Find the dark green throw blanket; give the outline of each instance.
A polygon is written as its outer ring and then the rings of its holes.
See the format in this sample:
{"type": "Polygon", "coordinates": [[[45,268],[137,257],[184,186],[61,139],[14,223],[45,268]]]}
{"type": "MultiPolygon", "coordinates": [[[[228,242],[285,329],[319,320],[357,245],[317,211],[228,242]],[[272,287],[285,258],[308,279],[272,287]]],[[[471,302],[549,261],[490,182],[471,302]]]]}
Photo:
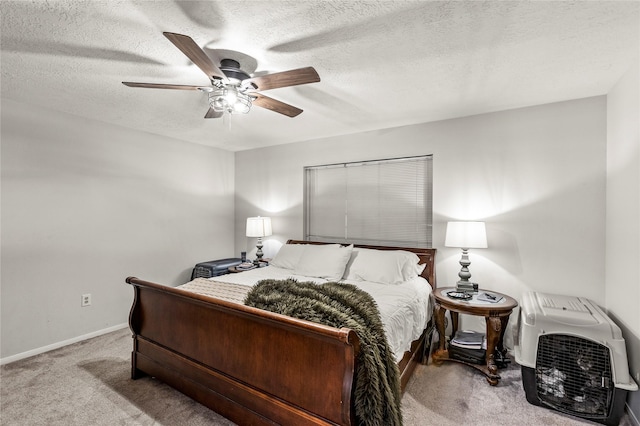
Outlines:
{"type": "Polygon", "coordinates": [[[289,279],[285,280],[262,280],[249,291],[245,300],[245,305],[338,328],[346,327],[355,331],[360,339],[361,349],[356,366],[354,400],[356,419],[359,425],[402,425],[402,416],[400,407],[401,395],[398,368],[387,342],[377,305],[369,294],[354,285],[335,283],[316,284],[289,279]]]}

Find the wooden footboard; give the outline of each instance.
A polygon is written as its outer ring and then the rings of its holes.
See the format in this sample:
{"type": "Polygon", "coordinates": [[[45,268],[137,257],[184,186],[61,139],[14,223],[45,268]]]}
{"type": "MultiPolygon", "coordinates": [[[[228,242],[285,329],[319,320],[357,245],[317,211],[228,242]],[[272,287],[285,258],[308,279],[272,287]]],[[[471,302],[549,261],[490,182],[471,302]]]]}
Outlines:
{"type": "Polygon", "coordinates": [[[359,349],[359,338],[349,329],[337,329],[207,297],[129,277],[126,281],[134,286],[135,297],[130,316],[130,325],[134,335],[134,349],[132,355],[132,377],[137,378],[145,374],[154,376],[239,424],[353,424],[352,387],[356,356],[359,349]]]}

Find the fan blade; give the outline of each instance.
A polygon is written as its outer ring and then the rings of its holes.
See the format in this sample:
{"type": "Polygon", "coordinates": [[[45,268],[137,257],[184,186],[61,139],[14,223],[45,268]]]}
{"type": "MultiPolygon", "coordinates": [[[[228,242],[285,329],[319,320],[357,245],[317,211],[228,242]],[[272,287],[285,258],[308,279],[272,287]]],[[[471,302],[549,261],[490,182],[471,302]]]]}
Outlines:
{"type": "Polygon", "coordinates": [[[222,116],[223,114],[223,112],[218,112],[213,109],[214,108],[209,108],[209,109],[205,115],[204,118],[218,118],[222,116]]]}
{"type": "Polygon", "coordinates": [[[261,91],[310,83],[319,82],[320,78],[314,67],[307,67],[298,69],[260,76],[243,80],[242,86],[261,91]]]}
{"type": "Polygon", "coordinates": [[[252,105],[258,106],[290,117],[294,117],[298,115],[303,112],[303,110],[293,106],[258,93],[252,93],[251,96],[255,96],[257,98],[252,101],[252,105]]]}
{"type": "Polygon", "coordinates": [[[197,90],[202,89],[209,90],[210,88],[206,86],[179,85],[171,84],[142,83],[130,82],[123,82],[121,83],[129,87],[151,88],[164,89],[189,90],[197,90]]]}
{"type": "Polygon", "coordinates": [[[191,37],[185,35],[167,32],[163,32],[164,35],[210,78],[208,79],[219,78],[226,82],[228,81],[224,73],[217,67],[207,55],[195,42],[191,37]]]}

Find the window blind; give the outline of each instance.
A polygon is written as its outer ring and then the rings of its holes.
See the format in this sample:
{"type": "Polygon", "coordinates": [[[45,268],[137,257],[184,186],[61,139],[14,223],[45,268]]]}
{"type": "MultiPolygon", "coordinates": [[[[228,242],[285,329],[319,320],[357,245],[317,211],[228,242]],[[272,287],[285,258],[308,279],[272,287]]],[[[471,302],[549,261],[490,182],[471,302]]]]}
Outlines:
{"type": "Polygon", "coordinates": [[[423,247],[432,247],[432,155],[423,156],[305,167],[305,239],[314,241],[337,242],[350,242],[375,245],[389,245],[423,247]]]}

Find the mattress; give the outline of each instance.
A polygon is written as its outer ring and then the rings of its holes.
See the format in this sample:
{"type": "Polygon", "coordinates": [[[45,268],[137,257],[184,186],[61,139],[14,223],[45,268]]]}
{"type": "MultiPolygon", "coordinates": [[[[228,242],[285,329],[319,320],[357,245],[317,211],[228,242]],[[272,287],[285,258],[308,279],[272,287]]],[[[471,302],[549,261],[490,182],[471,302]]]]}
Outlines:
{"type": "MultiPolygon", "coordinates": [[[[419,276],[408,281],[393,285],[363,281],[345,280],[339,281],[354,285],[370,294],[378,305],[388,342],[398,362],[402,359],[404,352],[409,350],[412,342],[420,337],[431,317],[432,309],[430,294],[432,289],[427,280],[419,276]]],[[[236,303],[242,298],[243,290],[242,286],[246,286],[246,292],[253,285],[263,279],[282,279],[293,278],[302,282],[312,282],[320,284],[329,281],[321,278],[309,277],[293,274],[292,270],[272,266],[268,266],[243,272],[214,277],[207,280],[199,279],[181,286],[179,288],[201,294],[225,299],[236,303]],[[216,282],[227,284],[220,286],[216,289],[216,282]],[[221,290],[226,294],[215,294],[216,290],[221,290]]]]}

